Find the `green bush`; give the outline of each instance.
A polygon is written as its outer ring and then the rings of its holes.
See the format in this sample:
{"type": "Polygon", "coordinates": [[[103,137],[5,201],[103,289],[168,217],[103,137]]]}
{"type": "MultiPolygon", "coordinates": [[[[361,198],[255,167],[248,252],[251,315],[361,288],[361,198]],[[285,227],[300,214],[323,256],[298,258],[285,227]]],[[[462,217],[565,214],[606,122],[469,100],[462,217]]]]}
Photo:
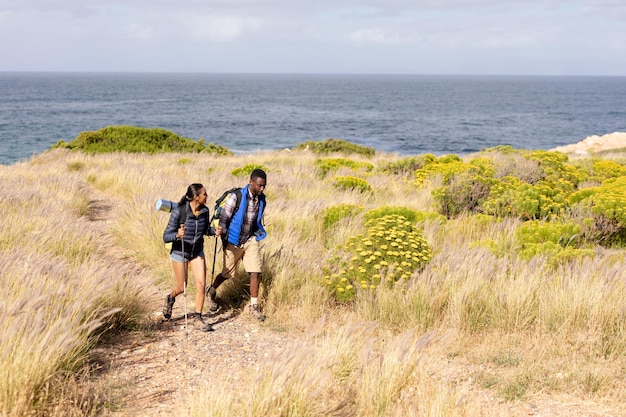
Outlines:
{"type": "Polygon", "coordinates": [[[591,249],[577,248],[569,247],[565,248],[553,242],[545,242],[541,243],[534,243],[525,245],[524,248],[519,251],[518,254],[521,259],[529,260],[535,257],[548,257],[547,265],[551,267],[555,267],[561,264],[586,257],[593,257],[596,253],[591,249]]]}
{"type": "Polygon", "coordinates": [[[541,181],[534,185],[525,183],[514,177],[506,177],[495,181],[490,189],[489,197],[481,205],[485,213],[500,217],[515,217],[522,220],[545,219],[552,219],[564,215],[570,204],[569,199],[571,192],[570,183],[564,183],[563,188],[559,188],[558,183],[549,183],[541,181]]]}
{"type": "Polygon", "coordinates": [[[381,218],[388,216],[396,215],[401,216],[413,223],[417,222],[420,217],[420,212],[414,210],[407,207],[397,206],[382,206],[375,209],[370,210],[364,214],[365,221],[368,221],[381,218]]]}
{"type": "Polygon", "coordinates": [[[337,170],[343,167],[348,168],[354,171],[359,169],[363,169],[368,172],[373,170],[374,166],[368,162],[360,162],[349,159],[343,158],[329,158],[325,159],[316,159],[315,164],[318,168],[321,177],[325,177],[328,172],[337,170]]]}
{"type": "Polygon", "coordinates": [[[335,206],[329,207],[323,210],[322,213],[323,228],[325,231],[331,228],[340,221],[345,218],[351,218],[357,215],[363,211],[364,207],[352,204],[340,204],[335,206]]]}
{"type": "Polygon", "coordinates": [[[575,166],[567,163],[568,159],[567,155],[557,152],[538,150],[534,150],[524,156],[530,160],[538,162],[543,172],[542,180],[547,183],[552,184],[557,184],[561,188],[567,186],[572,190],[584,179],[585,175],[575,166]]]}
{"type": "Polygon", "coordinates": [[[600,186],[577,191],[571,195],[571,201],[579,210],[588,212],[587,221],[583,224],[586,226],[584,232],[588,239],[608,246],[615,245],[623,246],[626,242],[626,230],[623,225],[626,225],[626,176],[616,178],[608,179],[600,186]]]}
{"type": "Polygon", "coordinates": [[[483,153],[500,153],[505,155],[516,154],[521,153],[522,151],[514,148],[510,145],[498,145],[494,147],[485,148],[480,152],[483,153]]]}
{"type": "Polygon", "coordinates": [[[127,152],[134,153],[144,152],[151,154],[170,152],[183,152],[208,153],[222,155],[232,155],[231,151],[224,147],[211,143],[207,145],[202,138],[197,141],[179,136],[173,132],[160,128],[146,128],[134,126],[109,126],[96,131],[87,131],[79,133],[72,142],[59,141],[51,148],[66,148],[72,150],[79,150],[89,153],[127,152]]]}
{"type": "Polygon", "coordinates": [[[548,222],[535,220],[526,222],[518,229],[517,234],[518,241],[523,245],[528,244],[532,244],[550,242],[557,244],[565,248],[569,246],[575,247],[579,247],[582,242],[581,237],[581,226],[572,222],[548,222]]]}
{"type": "Polygon", "coordinates": [[[373,156],[375,153],[375,149],[370,147],[363,146],[339,139],[330,138],[323,141],[308,141],[298,144],[294,149],[299,150],[303,150],[307,149],[316,154],[320,155],[334,153],[339,153],[348,155],[351,154],[359,154],[367,156],[373,156]]]}
{"type": "Polygon", "coordinates": [[[266,172],[266,173],[270,171],[264,166],[259,164],[247,164],[242,167],[234,169],[231,173],[232,175],[237,176],[242,176],[249,177],[254,170],[256,169],[260,169],[266,172]]]}
{"type": "Polygon", "coordinates": [[[610,160],[593,160],[589,174],[591,180],[597,180],[601,181],[612,178],[615,178],[626,175],[626,166],[610,160]]]}
{"type": "Polygon", "coordinates": [[[339,190],[353,190],[357,191],[361,193],[369,192],[373,192],[373,190],[369,183],[364,179],[352,176],[341,176],[335,177],[332,181],[332,185],[339,190]]]}
{"type": "Polygon", "coordinates": [[[424,167],[415,171],[416,185],[422,186],[431,176],[441,176],[443,183],[447,185],[452,179],[456,175],[463,172],[468,172],[471,174],[480,174],[489,176],[493,176],[493,168],[487,158],[481,158],[473,162],[467,163],[463,162],[457,155],[447,155],[428,162],[424,167]]]}
{"type": "Polygon", "coordinates": [[[431,249],[420,233],[407,218],[399,215],[387,215],[374,218],[365,222],[366,233],[355,236],[349,239],[343,249],[353,256],[347,260],[343,261],[335,259],[325,268],[324,284],[340,302],[353,300],[358,288],[363,291],[375,290],[378,285],[387,285],[392,287],[398,282],[408,280],[414,272],[425,266],[432,258],[431,249]]]}
{"type": "Polygon", "coordinates": [[[85,164],[82,162],[77,162],[79,161],[75,162],[68,163],[67,169],[71,172],[75,172],[80,171],[85,168],[85,164]]]}
{"type": "Polygon", "coordinates": [[[478,212],[482,212],[482,203],[489,197],[491,186],[497,180],[479,175],[472,174],[467,171],[463,171],[454,176],[449,182],[447,186],[438,188],[433,191],[433,196],[439,207],[439,213],[448,218],[454,217],[463,213],[478,212]]]}
{"type": "Polygon", "coordinates": [[[554,266],[569,261],[587,256],[592,256],[596,253],[592,250],[584,247],[585,242],[581,233],[581,225],[570,222],[558,222],[527,221],[518,229],[517,236],[517,240],[520,247],[518,254],[520,258],[528,260],[537,256],[549,257],[549,265],[554,266]]]}
{"type": "Polygon", "coordinates": [[[435,212],[423,212],[419,211],[415,222],[418,224],[430,223],[442,225],[446,224],[448,220],[447,218],[439,213],[435,212]]]}
{"type": "Polygon", "coordinates": [[[400,174],[411,174],[420,169],[424,168],[424,166],[434,161],[437,158],[431,154],[425,154],[423,155],[406,157],[396,162],[390,162],[381,166],[380,169],[383,173],[395,175],[400,174]]]}

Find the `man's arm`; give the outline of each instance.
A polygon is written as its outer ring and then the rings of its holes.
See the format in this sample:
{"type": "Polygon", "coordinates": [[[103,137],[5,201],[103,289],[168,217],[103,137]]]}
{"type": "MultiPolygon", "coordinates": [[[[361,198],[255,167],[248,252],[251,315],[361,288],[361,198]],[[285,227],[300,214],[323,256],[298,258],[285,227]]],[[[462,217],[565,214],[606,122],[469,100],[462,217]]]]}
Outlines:
{"type": "Polygon", "coordinates": [[[233,215],[234,215],[234,211],[236,206],[237,198],[236,193],[232,192],[227,198],[224,206],[221,211],[219,221],[219,226],[222,230],[222,235],[227,233],[228,226],[233,215]]]}

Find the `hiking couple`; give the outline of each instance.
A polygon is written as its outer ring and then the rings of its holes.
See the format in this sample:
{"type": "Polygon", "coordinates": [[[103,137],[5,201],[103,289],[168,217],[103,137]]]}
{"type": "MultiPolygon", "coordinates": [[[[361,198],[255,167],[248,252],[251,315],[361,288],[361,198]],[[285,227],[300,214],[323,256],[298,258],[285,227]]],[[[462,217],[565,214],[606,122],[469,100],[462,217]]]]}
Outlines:
{"type": "MultiPolygon", "coordinates": [[[[166,296],[163,316],[170,320],[176,297],[185,291],[189,266],[192,270],[196,284],[195,312],[190,315],[193,319],[204,324],[202,312],[206,294],[210,312],[215,312],[220,308],[215,300],[217,288],[226,280],[234,277],[239,263],[243,263],[245,271],[250,275],[250,299],[249,313],[262,322],[266,316],[260,311],[258,300],[262,259],[260,252],[260,241],[266,237],[266,232],[263,226],[263,215],[265,207],[265,199],[266,173],[260,169],[254,169],[250,176],[249,183],[244,187],[228,195],[219,216],[219,223],[215,228],[211,227],[211,221],[209,209],[206,205],[208,197],[206,189],[202,184],[196,183],[189,185],[186,193],[173,209],[167,226],[163,234],[164,243],[172,243],[170,254],[176,282],[170,293],[166,296]],[[223,244],[223,268],[210,287],[206,287],[206,264],[204,250],[204,235],[221,237],[223,244]],[[186,212],[186,217],[181,214],[186,212]]],[[[209,331],[213,330],[211,324],[207,324],[202,330],[209,331]]]]}

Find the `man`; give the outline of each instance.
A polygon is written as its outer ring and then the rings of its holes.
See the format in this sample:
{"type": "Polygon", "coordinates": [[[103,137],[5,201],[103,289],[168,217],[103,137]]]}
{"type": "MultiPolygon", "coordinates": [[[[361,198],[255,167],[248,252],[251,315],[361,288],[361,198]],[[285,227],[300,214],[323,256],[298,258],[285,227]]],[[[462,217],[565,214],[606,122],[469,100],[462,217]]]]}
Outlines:
{"type": "Polygon", "coordinates": [[[208,298],[209,310],[213,312],[217,311],[219,307],[215,301],[216,289],[225,281],[233,277],[240,262],[242,262],[245,270],[250,275],[250,304],[248,308],[251,315],[260,321],[265,320],[266,316],[261,312],[258,302],[258,296],[262,266],[262,258],[260,252],[260,241],[266,237],[266,232],[262,223],[264,210],[266,205],[264,190],[266,186],[266,173],[260,169],[256,169],[251,172],[249,183],[241,189],[241,195],[239,203],[236,191],[230,194],[227,198],[224,206],[220,214],[219,225],[215,231],[216,236],[221,236],[223,243],[223,269],[216,277],[213,283],[206,291],[208,298]]]}

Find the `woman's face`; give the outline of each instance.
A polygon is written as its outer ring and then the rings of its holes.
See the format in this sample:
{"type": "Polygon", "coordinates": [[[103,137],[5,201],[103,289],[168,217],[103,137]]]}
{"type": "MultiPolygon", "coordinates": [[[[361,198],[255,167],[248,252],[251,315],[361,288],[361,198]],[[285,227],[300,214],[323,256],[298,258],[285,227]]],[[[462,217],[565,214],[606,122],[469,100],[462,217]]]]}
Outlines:
{"type": "Polygon", "coordinates": [[[197,202],[201,204],[205,204],[208,198],[207,191],[206,193],[206,188],[203,187],[195,198],[197,202]]]}

